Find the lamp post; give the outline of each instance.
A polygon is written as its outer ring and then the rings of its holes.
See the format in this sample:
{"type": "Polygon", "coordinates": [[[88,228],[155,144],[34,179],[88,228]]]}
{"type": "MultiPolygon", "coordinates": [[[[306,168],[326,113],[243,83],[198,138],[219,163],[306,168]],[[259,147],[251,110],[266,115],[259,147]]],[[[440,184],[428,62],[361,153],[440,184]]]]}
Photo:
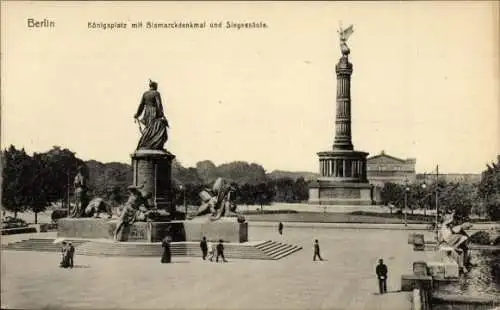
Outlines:
{"type": "MultiPolygon", "coordinates": [[[[426,174],[424,171],[423,182],[421,183],[421,187],[424,192],[424,201],[426,197],[425,191],[427,187],[426,182],[426,174]]],[[[424,202],[424,215],[425,217],[426,213],[427,206],[424,202]]]]}
{"type": "Polygon", "coordinates": [[[70,172],[71,171],[67,170],[67,198],[66,196],[67,204],[67,217],[71,216],[70,215],[71,208],[70,203],[70,172]]]}
{"type": "Polygon", "coordinates": [[[405,188],[404,205],[405,209],[404,216],[404,223],[406,227],[407,225],[407,216],[408,198],[408,193],[410,190],[410,188],[408,186],[408,179],[406,179],[405,182],[405,188]]]}
{"type": "Polygon", "coordinates": [[[186,189],[184,186],[183,195],[183,203],[185,211],[185,214],[187,218],[188,212],[186,200],[186,189]]]}
{"type": "Polygon", "coordinates": [[[436,210],[435,221],[435,236],[437,242],[438,240],[438,215],[439,205],[438,201],[439,195],[438,190],[439,172],[439,168],[437,164],[436,169],[436,180],[435,199],[435,206],[436,210]]]}

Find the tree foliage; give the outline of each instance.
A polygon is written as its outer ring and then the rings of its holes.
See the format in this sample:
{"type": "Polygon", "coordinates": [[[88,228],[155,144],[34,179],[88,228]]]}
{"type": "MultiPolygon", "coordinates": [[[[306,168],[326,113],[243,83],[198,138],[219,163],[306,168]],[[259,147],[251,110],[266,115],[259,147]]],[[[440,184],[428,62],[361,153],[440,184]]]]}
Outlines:
{"type": "MultiPolygon", "coordinates": [[[[133,170],[131,165],[113,162],[105,164],[94,160],[85,162],[76,157],[75,153],[66,148],[55,146],[47,152],[37,153],[30,157],[23,149],[19,150],[11,146],[2,153],[3,167],[2,204],[6,209],[15,212],[22,212],[28,209],[36,214],[43,211],[54,202],[67,201],[68,194],[73,195],[73,181],[79,167],[83,168],[83,173],[87,180],[88,193],[90,197],[100,196],[115,205],[123,203],[128,197],[127,187],[133,183],[133,170]]],[[[241,204],[248,204],[267,205],[273,202],[302,202],[308,200],[308,182],[302,177],[295,178],[285,177],[268,177],[265,170],[261,165],[239,161],[224,164],[217,166],[212,162],[207,160],[198,162],[195,167],[185,167],[175,159],[172,164],[172,196],[175,204],[200,205],[199,193],[206,187],[211,187],[217,177],[223,177],[233,184],[236,189],[235,195],[236,203],[241,204]]]]}
{"type": "Polygon", "coordinates": [[[481,181],[479,185],[478,193],[489,217],[493,220],[500,220],[500,156],[497,157],[497,162],[487,166],[487,170],[483,171],[481,181]]]}
{"type": "Polygon", "coordinates": [[[2,206],[8,210],[15,213],[16,216],[18,212],[23,212],[26,207],[28,194],[30,190],[27,185],[29,183],[32,176],[31,165],[31,159],[24,149],[18,150],[12,145],[9,148],[2,152],[2,164],[3,168],[2,173],[2,206]]]}
{"type": "Polygon", "coordinates": [[[68,177],[75,174],[78,166],[84,162],[77,158],[74,153],[66,149],[55,146],[50,150],[44,153],[36,153],[30,156],[23,150],[17,150],[14,146],[10,146],[3,154],[4,164],[3,162],[2,204],[7,209],[16,213],[24,211],[27,209],[35,213],[35,223],[37,220],[37,214],[43,211],[52,203],[65,198],[67,190],[68,181],[68,177]]]}
{"type": "Polygon", "coordinates": [[[217,167],[217,175],[225,178],[231,181],[240,185],[245,184],[257,185],[258,184],[267,181],[267,177],[264,168],[260,165],[253,163],[250,164],[246,162],[240,161],[237,161],[229,163],[223,164],[217,167]]]}
{"type": "Polygon", "coordinates": [[[381,192],[381,198],[383,205],[387,205],[391,204],[399,208],[403,208],[404,206],[404,187],[396,183],[388,182],[384,184],[384,185],[381,192]]]}
{"type": "Polygon", "coordinates": [[[208,184],[213,182],[217,179],[218,175],[217,167],[216,166],[213,162],[209,160],[204,160],[206,161],[201,161],[197,163],[196,164],[196,168],[197,172],[203,183],[208,184]]]}

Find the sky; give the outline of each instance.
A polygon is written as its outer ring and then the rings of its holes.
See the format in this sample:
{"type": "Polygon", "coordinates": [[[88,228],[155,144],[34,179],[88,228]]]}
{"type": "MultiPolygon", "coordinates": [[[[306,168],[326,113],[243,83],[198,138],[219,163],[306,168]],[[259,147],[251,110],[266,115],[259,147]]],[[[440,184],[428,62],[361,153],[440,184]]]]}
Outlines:
{"type": "Polygon", "coordinates": [[[356,149],[375,155],[384,150],[387,154],[402,158],[416,158],[416,172],[431,172],[437,164],[441,173],[479,173],[500,154],[499,27],[499,2],[433,2],[217,2],[22,2],[2,1],[1,24],[1,147],[5,148],[12,144],[29,152],[44,152],[57,145],[71,149],[84,160],[129,162],[140,135],[133,116],[150,78],[158,82],[166,114],[171,126],[166,147],[185,166],[193,166],[199,161],[208,159],[218,164],[239,160],[260,163],[266,170],[319,171],[317,152],[331,149],[334,137],[336,83],[335,64],[341,56],[337,31],[340,20],[344,26],[354,24],[354,32],[348,41],[354,70],[351,83],[353,144],[356,149]],[[138,21],[162,23],[178,21],[207,22],[206,29],[130,29],[130,23],[138,21]],[[240,29],[231,28],[211,29],[207,24],[220,21],[265,22],[268,28],[240,29]],[[127,29],[88,29],[88,22],[127,23],[127,29]],[[54,28],[28,28],[28,18],[54,20],[54,28]]]}

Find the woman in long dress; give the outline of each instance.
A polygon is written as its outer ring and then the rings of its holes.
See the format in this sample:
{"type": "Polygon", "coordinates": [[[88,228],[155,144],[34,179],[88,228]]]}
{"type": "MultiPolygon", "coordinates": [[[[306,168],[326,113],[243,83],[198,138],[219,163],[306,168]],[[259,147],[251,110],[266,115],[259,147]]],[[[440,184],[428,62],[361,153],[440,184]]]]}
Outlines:
{"type": "Polygon", "coordinates": [[[171,263],[171,254],[170,243],[170,239],[168,236],[163,239],[162,244],[163,250],[163,254],[161,259],[161,263],[171,263]]]}

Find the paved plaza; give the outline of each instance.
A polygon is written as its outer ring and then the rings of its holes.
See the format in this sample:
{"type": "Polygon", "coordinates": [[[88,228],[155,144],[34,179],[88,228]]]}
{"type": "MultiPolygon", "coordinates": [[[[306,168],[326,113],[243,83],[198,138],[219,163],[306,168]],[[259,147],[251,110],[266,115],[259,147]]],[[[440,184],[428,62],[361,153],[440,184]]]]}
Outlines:
{"type": "Polygon", "coordinates": [[[160,308],[249,309],[404,309],[410,308],[409,293],[399,292],[401,273],[411,273],[411,266],[416,254],[407,243],[408,232],[401,230],[376,230],[293,228],[285,227],[283,236],[278,235],[275,227],[257,227],[250,225],[249,235],[252,240],[275,240],[304,246],[303,250],[278,261],[232,260],[226,264],[205,262],[200,259],[187,257],[173,257],[173,264],[160,264],[160,258],[101,257],[77,256],[75,262],[77,268],[70,270],[57,268],[61,255],[54,253],[3,251],[1,269],[2,308],[101,308],[156,309],[160,308]],[[379,257],[383,257],[389,267],[388,294],[378,295],[374,269],[379,257]],[[312,243],[315,238],[319,239],[324,262],[312,262],[312,243]]]}

